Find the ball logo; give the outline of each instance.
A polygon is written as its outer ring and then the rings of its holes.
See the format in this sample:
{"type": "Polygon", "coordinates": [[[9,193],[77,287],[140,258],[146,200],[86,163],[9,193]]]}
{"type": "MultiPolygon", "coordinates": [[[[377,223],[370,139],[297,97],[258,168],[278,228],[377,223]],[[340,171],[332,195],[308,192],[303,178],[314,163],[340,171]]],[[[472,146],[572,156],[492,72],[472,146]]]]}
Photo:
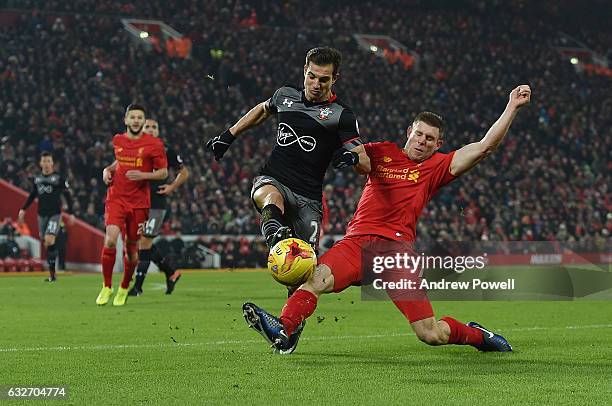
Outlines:
{"type": "Polygon", "coordinates": [[[306,152],[310,152],[314,150],[316,146],[316,141],[314,137],[310,136],[299,136],[292,128],[292,127],[285,123],[279,123],[277,134],[277,141],[278,145],[284,147],[289,146],[297,142],[301,149],[306,152]]]}

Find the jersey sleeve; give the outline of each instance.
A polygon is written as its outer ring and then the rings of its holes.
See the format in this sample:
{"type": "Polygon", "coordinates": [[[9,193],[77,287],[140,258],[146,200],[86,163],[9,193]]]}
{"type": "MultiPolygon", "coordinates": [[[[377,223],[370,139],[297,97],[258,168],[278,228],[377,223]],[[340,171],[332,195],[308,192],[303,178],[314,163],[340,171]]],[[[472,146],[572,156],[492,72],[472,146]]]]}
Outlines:
{"type": "Polygon", "coordinates": [[[360,138],[358,124],[355,115],[351,109],[345,108],[342,112],[339,120],[338,127],[338,135],[340,139],[342,146],[346,149],[352,149],[357,146],[363,144],[360,138]]]}
{"type": "Polygon", "coordinates": [[[270,113],[275,114],[278,112],[277,104],[278,102],[278,96],[283,88],[282,87],[278,89],[277,89],[271,97],[267,100],[266,105],[267,108],[270,113]]]}
{"type": "Polygon", "coordinates": [[[452,175],[450,171],[450,165],[452,161],[455,151],[453,151],[447,154],[439,154],[441,157],[438,162],[434,170],[433,175],[431,179],[430,186],[430,195],[434,195],[440,188],[454,180],[457,176],[452,175]]]}
{"type": "Polygon", "coordinates": [[[36,184],[34,180],[32,180],[32,188],[28,197],[26,201],[22,207],[23,210],[27,210],[28,208],[32,203],[38,195],[38,190],[36,186],[36,184]]]}
{"type": "Polygon", "coordinates": [[[179,171],[183,168],[184,164],[184,160],[181,154],[180,153],[176,153],[173,149],[169,148],[166,149],[166,150],[168,165],[170,167],[177,171],[179,171]]]}
{"type": "Polygon", "coordinates": [[[61,186],[63,190],[63,194],[66,201],[67,209],[68,213],[72,215],[73,209],[73,202],[72,195],[69,184],[67,178],[63,177],[61,180],[61,186]]]}
{"type": "Polygon", "coordinates": [[[153,146],[152,150],[153,168],[155,169],[168,168],[168,162],[166,153],[162,140],[157,139],[153,146]]]}

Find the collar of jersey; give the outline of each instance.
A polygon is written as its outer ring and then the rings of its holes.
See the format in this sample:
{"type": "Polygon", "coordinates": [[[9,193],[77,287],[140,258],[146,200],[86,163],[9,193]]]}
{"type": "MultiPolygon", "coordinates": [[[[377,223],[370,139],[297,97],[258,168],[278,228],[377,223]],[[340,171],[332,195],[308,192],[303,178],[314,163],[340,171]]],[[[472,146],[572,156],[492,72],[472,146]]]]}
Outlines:
{"type": "Polygon", "coordinates": [[[336,94],[332,92],[332,96],[327,100],[318,102],[312,102],[308,100],[305,96],[305,92],[302,89],[301,96],[303,104],[308,107],[320,105],[324,105],[332,103],[337,99],[337,95],[336,94]]]}

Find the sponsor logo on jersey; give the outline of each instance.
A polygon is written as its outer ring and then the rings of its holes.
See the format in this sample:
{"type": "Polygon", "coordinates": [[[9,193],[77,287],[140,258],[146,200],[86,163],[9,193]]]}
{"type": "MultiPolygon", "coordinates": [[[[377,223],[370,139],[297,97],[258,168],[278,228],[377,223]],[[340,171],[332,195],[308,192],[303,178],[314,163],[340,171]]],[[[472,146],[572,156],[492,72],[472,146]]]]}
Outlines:
{"type": "Polygon", "coordinates": [[[277,134],[277,141],[278,145],[282,147],[286,147],[298,142],[299,147],[306,152],[310,152],[314,150],[316,146],[316,139],[311,136],[299,136],[293,129],[290,125],[281,122],[278,127],[277,134]]]}
{"type": "Polygon", "coordinates": [[[318,117],[321,120],[325,120],[329,119],[329,118],[333,112],[329,107],[324,107],[326,108],[320,108],[319,111],[320,111],[318,117]]]}

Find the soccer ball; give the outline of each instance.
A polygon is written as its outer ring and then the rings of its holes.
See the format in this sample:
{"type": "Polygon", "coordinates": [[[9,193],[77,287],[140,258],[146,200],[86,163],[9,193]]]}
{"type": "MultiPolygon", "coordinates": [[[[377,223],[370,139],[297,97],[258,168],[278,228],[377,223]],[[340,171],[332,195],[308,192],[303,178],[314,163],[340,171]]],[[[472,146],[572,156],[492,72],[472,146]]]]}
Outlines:
{"type": "Polygon", "coordinates": [[[312,247],[305,241],[295,238],[289,238],[280,241],[272,248],[268,257],[268,269],[275,280],[284,285],[289,286],[296,286],[302,284],[311,276],[315,269],[317,264],[317,260],[316,255],[312,247]]]}

